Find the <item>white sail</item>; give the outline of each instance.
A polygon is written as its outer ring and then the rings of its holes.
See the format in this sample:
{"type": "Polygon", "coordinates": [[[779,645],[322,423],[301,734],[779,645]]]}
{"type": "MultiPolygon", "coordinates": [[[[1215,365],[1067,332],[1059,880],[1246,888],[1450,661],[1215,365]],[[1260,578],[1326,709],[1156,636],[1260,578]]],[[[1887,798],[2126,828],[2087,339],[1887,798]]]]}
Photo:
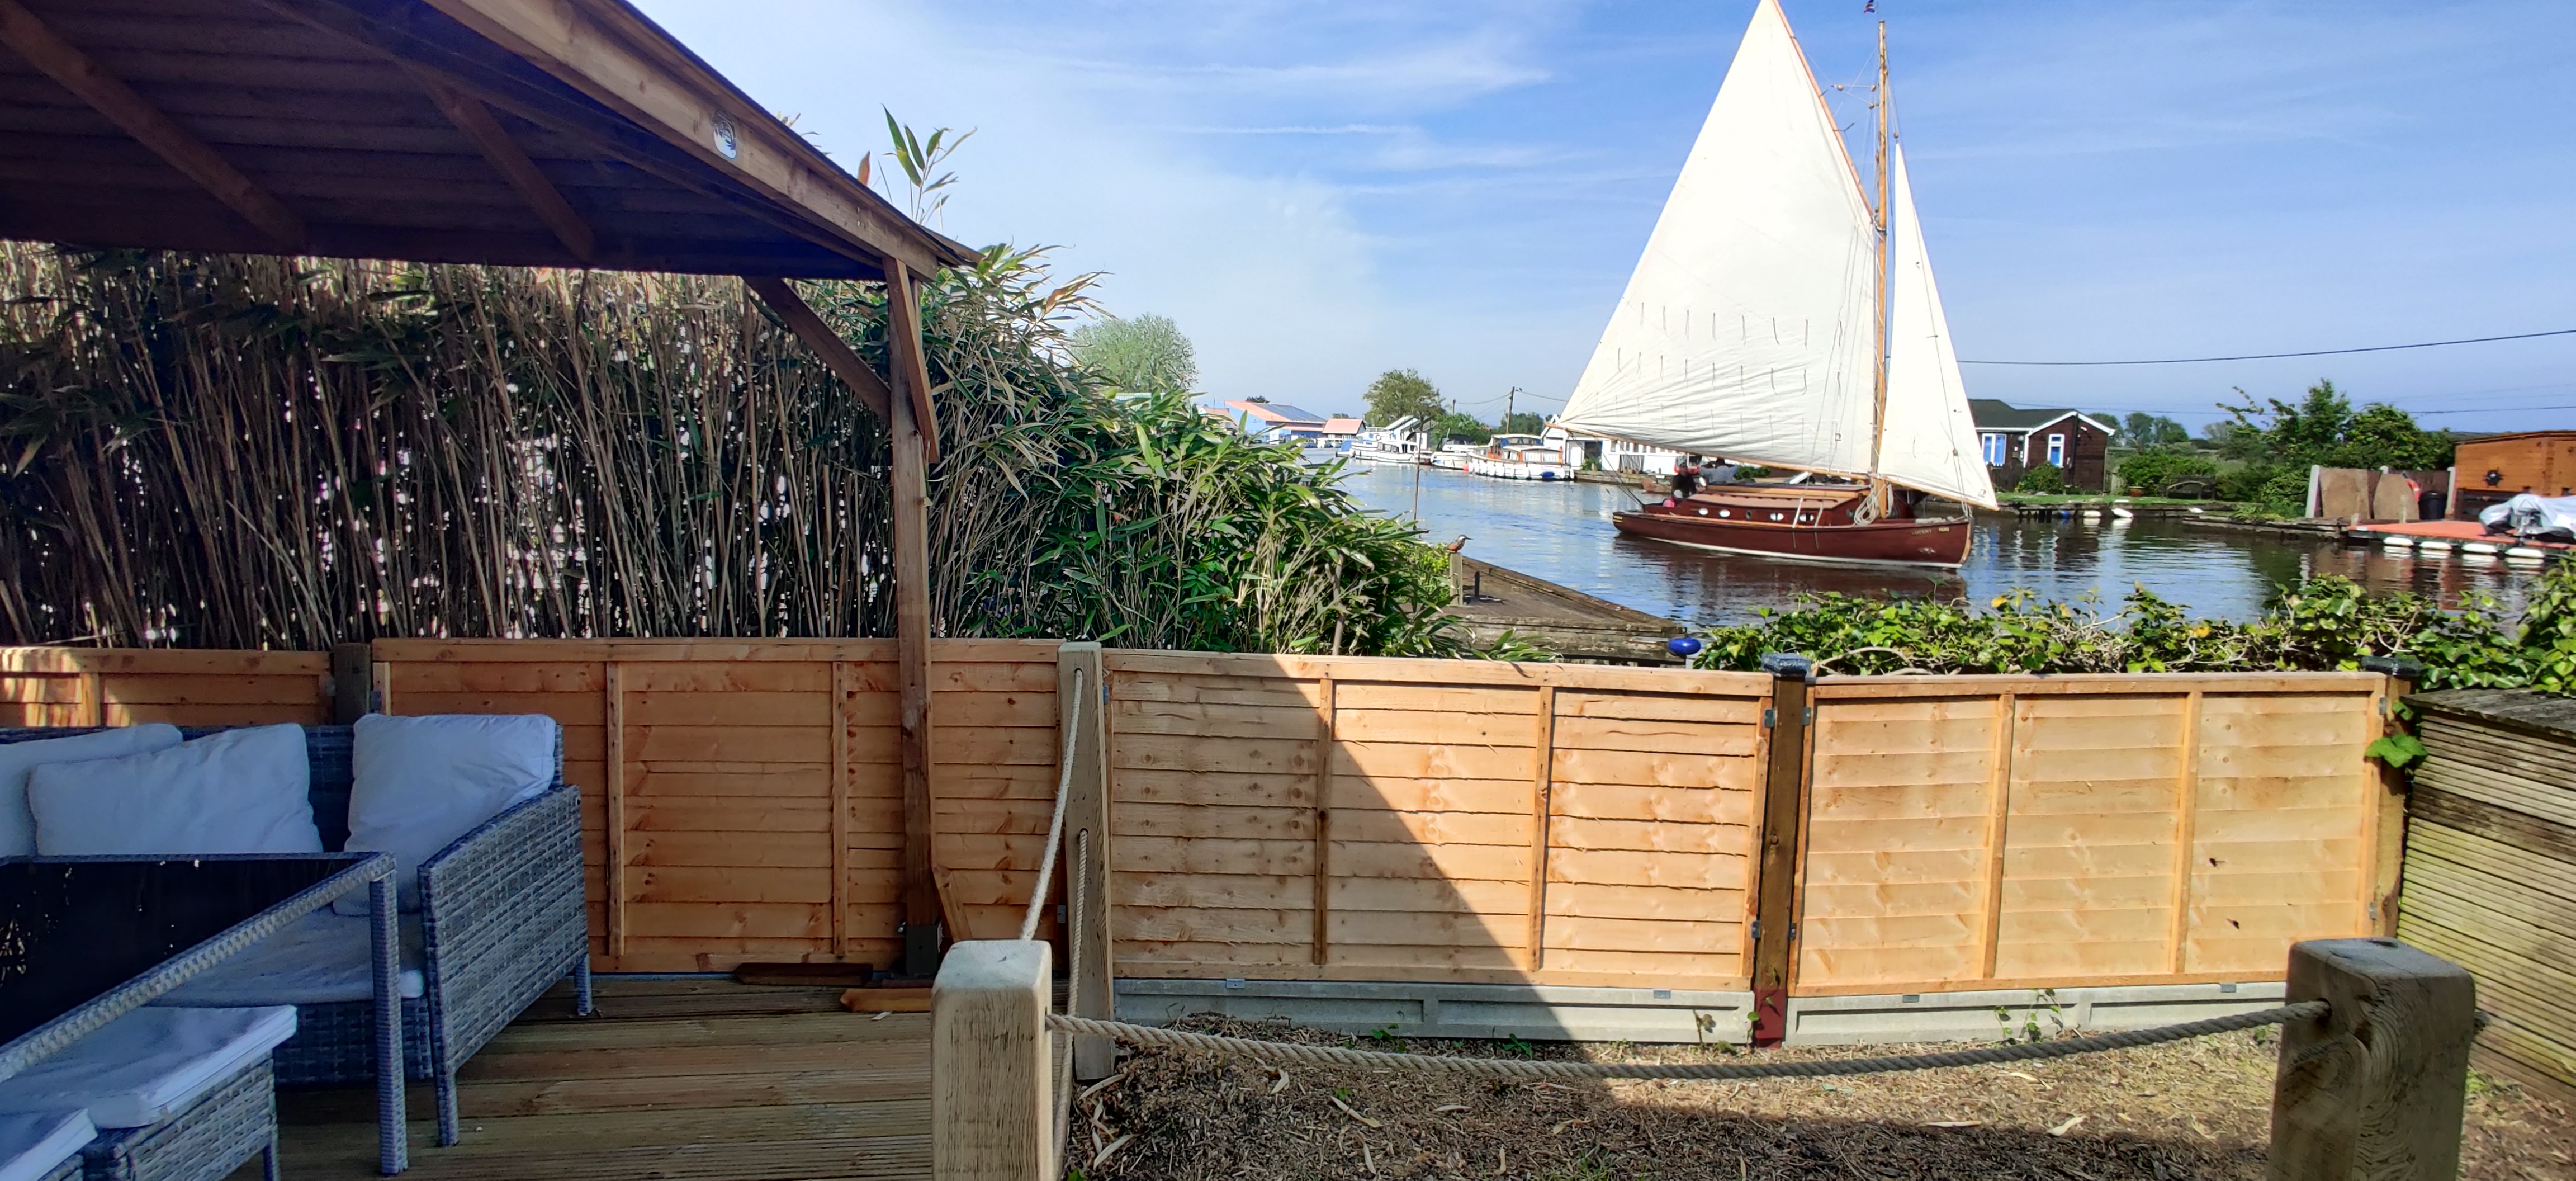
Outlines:
{"type": "Polygon", "coordinates": [[[1847,152],[1776,0],[1762,0],[1630,281],[1560,419],[1566,428],[1711,456],[1821,472],[1860,475],[1869,469],[1875,370],[1875,241],[1869,211],[1847,152]]]}
{"type": "Polygon", "coordinates": [[[1890,152],[1889,357],[1880,472],[1888,480],[1910,488],[1988,508],[1997,507],[1989,475],[1978,446],[1977,435],[1916,211],[1900,144],[1890,152]]]}

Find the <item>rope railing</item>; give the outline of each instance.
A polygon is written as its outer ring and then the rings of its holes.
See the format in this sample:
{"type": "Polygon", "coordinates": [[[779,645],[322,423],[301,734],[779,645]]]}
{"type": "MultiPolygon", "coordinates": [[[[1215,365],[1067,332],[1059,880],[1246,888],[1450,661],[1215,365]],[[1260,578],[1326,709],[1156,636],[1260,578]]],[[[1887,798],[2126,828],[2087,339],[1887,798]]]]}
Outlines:
{"type": "Polygon", "coordinates": [[[1064,734],[1059,781],[1043,856],[1018,935],[1021,941],[1034,940],[1046,899],[1050,896],[1059,850],[1061,846],[1074,765],[1074,754],[1084,696],[1083,689],[1084,670],[1076,669],[1073,674],[1071,699],[1062,724],[1064,734]]]}
{"type": "Polygon", "coordinates": [[[1106,1036],[1137,1046],[1191,1050],[1319,1066],[1407,1070],[1482,1078],[1740,1080],[1825,1077],[1973,1066],[2069,1057],[2081,1054],[2142,1047],[2259,1027],[2317,1020],[2327,1014],[2328,1002],[2315,1000],[2257,1011],[2150,1029],[2114,1032],[2064,1040],[1931,1053],[1851,1059],[1735,1064],[1632,1064],[1496,1059],[1394,1053],[1229,1037],[1056,1014],[1048,1018],[1049,1029],[1072,1034],[1106,1036]]]}

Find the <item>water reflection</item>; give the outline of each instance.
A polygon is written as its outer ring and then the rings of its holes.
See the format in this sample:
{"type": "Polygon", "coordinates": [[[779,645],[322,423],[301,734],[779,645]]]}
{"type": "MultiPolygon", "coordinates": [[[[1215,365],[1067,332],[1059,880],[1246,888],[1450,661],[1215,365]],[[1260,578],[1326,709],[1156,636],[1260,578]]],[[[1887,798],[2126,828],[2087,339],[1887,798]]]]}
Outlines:
{"type": "Polygon", "coordinates": [[[2468,590],[2484,591],[2518,604],[2520,587],[2537,567],[2511,567],[2490,555],[2457,555],[2444,562],[2368,548],[2198,527],[2165,518],[2024,520],[1982,516],[1971,558],[1957,573],[1807,564],[1695,551],[1615,534],[1609,515],[1637,503],[1630,491],[1610,484],[1524,484],[1441,470],[1354,463],[1343,484],[1373,509],[1419,519],[1432,541],[1467,535],[1473,556],[1659,615],[1703,621],[1742,621],[1758,607],[1785,605],[1795,592],[1901,593],[1984,602],[2011,589],[2028,588],[2047,598],[2070,601],[2091,592],[2113,606],[2137,583],[2202,615],[2243,620],[2258,615],[2273,589],[2321,574],[2344,574],[2375,590],[2410,589],[2455,605],[2468,590]]]}

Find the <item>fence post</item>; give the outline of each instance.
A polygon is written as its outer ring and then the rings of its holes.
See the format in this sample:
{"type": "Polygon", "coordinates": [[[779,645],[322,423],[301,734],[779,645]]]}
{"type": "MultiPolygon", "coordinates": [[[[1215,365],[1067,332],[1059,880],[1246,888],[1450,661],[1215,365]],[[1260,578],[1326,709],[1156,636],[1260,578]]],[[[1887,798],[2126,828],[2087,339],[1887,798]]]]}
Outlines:
{"type": "Polygon", "coordinates": [[[932,1094],[934,1177],[939,1181],[1047,1181],[1053,1152],[1051,1041],[1046,1028],[1052,982],[1052,947],[1043,941],[976,940],[954,943],[943,961],[933,986],[932,1094]]]}
{"type": "Polygon", "coordinates": [[[1800,655],[1775,653],[1761,657],[1762,669],[1774,676],[1771,707],[1764,716],[1769,735],[1761,842],[1756,870],[1754,958],[1750,973],[1754,1003],[1753,1042],[1761,1046],[1779,1045],[1785,1037],[1794,916],[1796,864],[1804,818],[1801,811],[1811,662],[1800,655]]]}
{"type": "MultiPolygon", "coordinates": [[[[2397,933],[2411,776],[2409,772],[2381,763],[2377,771],[2378,790],[2368,805],[2375,810],[2374,847],[2370,852],[2373,877],[2367,916],[2373,934],[2392,938],[2397,933]]],[[[2381,698],[2380,736],[2406,734],[2408,728],[2398,715],[2398,705],[2419,683],[2425,670],[2421,663],[2401,656],[2364,657],[2360,668],[2389,676],[2390,682],[2381,698]]]]}
{"type": "Polygon", "coordinates": [[[333,697],[331,704],[331,719],[334,724],[345,725],[354,723],[367,713],[375,711],[372,645],[367,643],[335,644],[331,650],[333,697]]]}
{"type": "MultiPolygon", "coordinates": [[[[1072,766],[1062,855],[1066,874],[1066,950],[1075,1016],[1114,1020],[1114,973],[1110,871],[1112,843],[1107,752],[1109,706],[1102,647],[1096,642],[1068,642],[1059,647],[1059,725],[1075,725],[1071,750],[1072,766]],[[1077,672],[1082,686],[1078,720],[1072,707],[1077,672]]],[[[1115,1045],[1107,1037],[1085,1036],[1074,1039],[1074,1073],[1083,1080],[1103,1079],[1115,1070],[1115,1045]]]]}
{"type": "Polygon", "coordinates": [[[2323,1018],[2284,1026],[2273,1102],[2269,1176],[2279,1181],[2448,1181],[2457,1175],[2469,1053],[2477,1025],[2474,981],[2465,969],[2391,939],[2308,940],[2292,946],[2287,973],[2287,1001],[2326,1000],[2332,1008],[2323,1018]]]}

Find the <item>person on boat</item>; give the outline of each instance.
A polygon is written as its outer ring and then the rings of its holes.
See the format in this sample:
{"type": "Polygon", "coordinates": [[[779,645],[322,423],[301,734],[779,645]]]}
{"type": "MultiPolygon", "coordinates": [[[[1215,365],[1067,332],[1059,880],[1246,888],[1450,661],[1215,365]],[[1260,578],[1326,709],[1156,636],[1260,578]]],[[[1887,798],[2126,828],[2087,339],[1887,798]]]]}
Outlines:
{"type": "Polygon", "coordinates": [[[1704,483],[1708,485],[1733,484],[1738,482],[1739,465],[1721,458],[1713,470],[1704,472],[1704,483]]]}
{"type": "Polygon", "coordinates": [[[1699,455],[1686,455],[1676,464],[1671,480],[1671,497],[1674,503],[1687,499],[1697,491],[1701,483],[1702,473],[1699,455]]]}

